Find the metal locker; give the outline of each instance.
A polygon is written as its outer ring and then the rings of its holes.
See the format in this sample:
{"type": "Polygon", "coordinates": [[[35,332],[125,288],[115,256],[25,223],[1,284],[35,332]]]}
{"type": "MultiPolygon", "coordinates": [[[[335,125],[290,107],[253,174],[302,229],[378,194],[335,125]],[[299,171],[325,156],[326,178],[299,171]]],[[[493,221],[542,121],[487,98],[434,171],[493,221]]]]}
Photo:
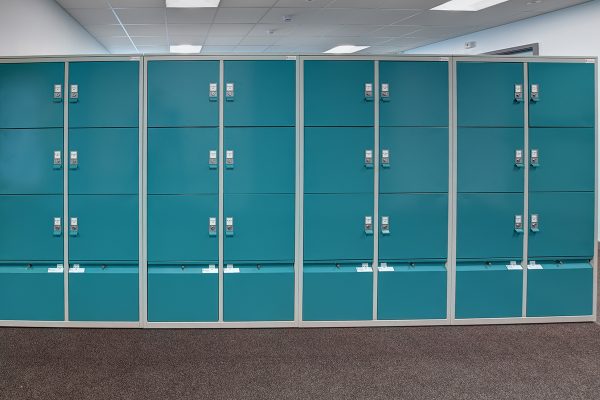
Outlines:
{"type": "Polygon", "coordinates": [[[0,219],[2,223],[2,229],[0,229],[0,259],[8,261],[24,260],[29,261],[53,261],[60,262],[63,258],[63,213],[63,195],[1,195],[0,200],[0,219]]]}
{"type": "Polygon", "coordinates": [[[224,259],[226,263],[232,263],[248,261],[292,261],[294,257],[295,233],[295,194],[230,194],[225,196],[224,203],[224,259]]]}
{"type": "Polygon", "coordinates": [[[523,94],[524,74],[524,67],[522,63],[502,62],[457,62],[457,93],[458,127],[472,126],[491,127],[522,127],[524,123],[524,100],[516,101],[516,86],[519,85],[523,94]]]}
{"type": "Polygon", "coordinates": [[[245,127],[243,128],[225,128],[224,133],[225,166],[224,173],[224,190],[226,194],[235,193],[295,193],[295,128],[289,127],[263,127],[259,128],[245,127]]]}
{"type": "Polygon", "coordinates": [[[180,262],[187,261],[217,263],[218,259],[218,195],[148,195],[148,262],[180,262]]]}
{"type": "Polygon", "coordinates": [[[69,236],[69,257],[72,262],[95,261],[101,262],[118,261],[137,261],[139,252],[138,243],[138,195],[69,195],[69,209],[68,232],[64,233],[69,236]]]}
{"type": "Polygon", "coordinates": [[[304,62],[304,126],[374,126],[374,106],[373,102],[374,90],[374,61],[341,61],[308,60],[304,62]]]}
{"type": "Polygon", "coordinates": [[[64,167],[69,169],[69,194],[138,194],[138,137],[139,133],[137,128],[82,128],[69,130],[69,143],[68,164],[64,167]]]}
{"type": "Polygon", "coordinates": [[[457,259],[462,260],[472,259],[490,261],[499,259],[506,260],[513,260],[522,258],[523,252],[523,242],[524,220],[523,211],[524,201],[522,193],[457,193],[457,259]],[[520,215],[521,226],[518,225],[520,215]]]}
{"type": "Polygon", "coordinates": [[[219,83],[219,61],[161,60],[150,60],[147,64],[147,87],[148,127],[215,127],[219,125],[219,104],[218,100],[221,92],[218,87],[219,83]]]}
{"type": "Polygon", "coordinates": [[[447,271],[443,264],[426,263],[410,264],[388,264],[384,267],[380,267],[378,274],[378,320],[385,320],[445,319],[447,315],[447,271]]]}
{"type": "Polygon", "coordinates": [[[148,128],[148,194],[218,194],[218,148],[219,136],[218,128],[148,128]]]}
{"type": "Polygon", "coordinates": [[[373,195],[369,193],[363,194],[305,194],[304,199],[304,259],[312,261],[331,260],[346,260],[369,261],[373,256],[373,195]]]}
{"type": "Polygon", "coordinates": [[[360,263],[322,263],[318,264],[305,264],[303,278],[303,321],[334,321],[371,320],[373,316],[373,273],[369,263],[366,267],[360,263]]]}
{"type": "Polygon", "coordinates": [[[20,129],[16,130],[0,129],[0,194],[59,194],[63,192],[63,130],[56,128],[48,129],[20,129]]]}
{"type": "Polygon", "coordinates": [[[529,123],[531,127],[594,127],[595,121],[595,65],[591,63],[561,63],[529,62],[528,70],[530,90],[529,109],[529,123]]]}
{"type": "Polygon", "coordinates": [[[224,125],[229,127],[234,126],[295,126],[296,118],[296,82],[295,61],[275,60],[225,60],[224,65],[224,80],[225,88],[221,88],[224,93],[224,125]]]}
{"type": "Polygon", "coordinates": [[[569,257],[592,258],[594,254],[594,192],[529,192],[529,233],[528,246],[530,259],[552,259],[569,257]]]}
{"type": "Polygon", "coordinates": [[[69,104],[69,128],[132,127],[137,127],[139,123],[139,61],[99,61],[97,62],[70,62],[69,67],[69,87],[67,91],[69,104]]]}
{"type": "Polygon", "coordinates": [[[0,64],[0,98],[5,100],[0,108],[0,128],[50,128],[63,127],[63,98],[67,92],[64,87],[65,63],[43,62],[41,63],[12,63],[0,64]]]}
{"type": "Polygon", "coordinates": [[[208,265],[185,264],[181,265],[148,265],[148,321],[153,322],[216,322],[218,318],[218,296],[219,284],[218,265],[214,264],[212,268],[208,265]]]}
{"type": "Polygon", "coordinates": [[[459,128],[457,142],[458,159],[457,188],[458,192],[522,192],[524,188],[524,172],[525,164],[524,133],[522,128],[459,128]]]}
{"type": "Polygon", "coordinates": [[[379,200],[379,259],[385,261],[413,261],[421,259],[430,260],[443,260],[447,258],[448,248],[447,238],[448,234],[448,195],[444,193],[440,194],[404,194],[381,194],[379,200]]]}
{"type": "Polygon", "coordinates": [[[449,119],[449,81],[448,62],[426,61],[380,61],[379,65],[380,97],[380,125],[385,127],[398,126],[447,127],[449,119]]]}
{"type": "Polygon", "coordinates": [[[43,263],[22,264],[12,263],[0,265],[0,320],[56,321],[64,320],[64,275],[62,266],[57,268],[57,264],[43,263]]]}
{"type": "Polygon", "coordinates": [[[448,151],[449,133],[448,128],[414,127],[387,128],[383,126],[380,130],[380,167],[379,171],[380,193],[423,192],[448,192],[448,151]]]}
{"type": "Polygon", "coordinates": [[[73,321],[139,321],[139,282],[137,265],[113,264],[71,264],[69,271],[69,319],[73,321]]]}
{"type": "Polygon", "coordinates": [[[536,153],[536,159],[530,158],[529,175],[529,191],[594,191],[595,185],[595,133],[594,128],[531,128],[529,132],[530,139],[529,144],[530,151],[536,153]]]}
{"type": "Polygon", "coordinates": [[[342,192],[361,193],[372,193],[374,185],[373,151],[374,147],[374,133],[372,128],[336,127],[329,128],[305,128],[304,141],[304,171],[305,193],[338,193],[342,192]]]}

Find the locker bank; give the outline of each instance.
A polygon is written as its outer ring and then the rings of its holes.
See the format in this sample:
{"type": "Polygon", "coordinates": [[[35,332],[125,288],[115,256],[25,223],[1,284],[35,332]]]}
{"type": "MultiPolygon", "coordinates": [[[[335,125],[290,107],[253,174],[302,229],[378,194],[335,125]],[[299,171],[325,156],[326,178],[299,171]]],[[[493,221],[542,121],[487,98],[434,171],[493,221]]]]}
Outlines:
{"type": "Polygon", "coordinates": [[[595,321],[597,230],[597,60],[588,58],[295,56],[158,56],[0,59],[0,268],[0,326],[148,327],[276,327],[433,325],[595,321]]]}

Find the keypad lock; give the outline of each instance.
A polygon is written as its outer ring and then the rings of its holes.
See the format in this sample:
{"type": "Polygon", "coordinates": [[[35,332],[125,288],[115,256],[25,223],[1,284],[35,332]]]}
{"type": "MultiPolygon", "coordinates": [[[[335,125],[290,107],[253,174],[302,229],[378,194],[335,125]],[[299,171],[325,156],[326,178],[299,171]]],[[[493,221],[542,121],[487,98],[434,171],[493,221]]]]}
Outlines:
{"type": "Polygon", "coordinates": [[[370,235],[374,234],[373,233],[373,223],[372,216],[365,216],[364,221],[364,228],[365,234],[370,235]]]}
{"type": "Polygon", "coordinates": [[[231,83],[226,83],[226,94],[225,94],[227,102],[228,101],[233,101],[235,93],[234,84],[234,83],[229,82],[231,83]]]}
{"type": "Polygon", "coordinates": [[[53,169],[55,169],[57,170],[62,168],[62,153],[60,150],[56,150],[53,154],[53,169]]]}
{"type": "Polygon", "coordinates": [[[61,236],[62,234],[62,222],[60,217],[54,217],[53,230],[53,236],[61,236]]]}
{"type": "Polygon", "coordinates": [[[381,89],[380,96],[381,100],[385,102],[390,100],[389,84],[387,83],[382,83],[381,85],[381,89]]]}
{"type": "Polygon", "coordinates": [[[524,232],[523,231],[523,219],[522,215],[515,215],[514,220],[514,228],[515,232],[520,233],[524,232]]]}
{"type": "Polygon", "coordinates": [[[519,149],[515,150],[515,157],[514,162],[515,166],[520,168],[524,166],[523,155],[523,151],[522,149],[519,149]]]}
{"type": "Polygon", "coordinates": [[[217,219],[214,217],[210,217],[209,220],[209,225],[208,230],[209,236],[216,236],[217,234],[217,219]]]}
{"type": "Polygon", "coordinates": [[[366,101],[372,101],[373,99],[373,84],[371,83],[365,83],[364,92],[364,97],[366,101]]]}
{"type": "Polygon", "coordinates": [[[226,220],[226,236],[233,236],[234,234],[234,222],[232,217],[227,217],[226,220]]]}
{"type": "Polygon", "coordinates": [[[216,150],[210,150],[209,153],[209,159],[208,164],[210,169],[217,169],[218,165],[217,152],[216,150]]]}
{"type": "Polygon", "coordinates": [[[532,102],[537,102],[540,100],[539,93],[540,88],[538,84],[532,84],[531,86],[530,93],[530,97],[532,102]]]}
{"type": "Polygon", "coordinates": [[[218,99],[218,84],[216,83],[209,83],[209,101],[216,102],[218,99]]]}
{"type": "Polygon", "coordinates": [[[76,217],[72,217],[70,218],[69,229],[69,236],[78,236],[78,218],[76,217]]]}
{"type": "Polygon", "coordinates": [[[371,150],[365,150],[364,163],[365,167],[368,168],[373,168],[373,151],[371,150]]]}
{"type": "Polygon", "coordinates": [[[63,94],[62,89],[62,85],[60,84],[55,84],[53,88],[53,101],[57,103],[58,103],[62,102],[63,94]]]}
{"type": "Polygon", "coordinates": [[[232,150],[227,150],[226,153],[226,157],[225,164],[227,169],[233,169],[234,167],[234,151],[232,150]]]}
{"type": "Polygon", "coordinates": [[[530,158],[530,162],[531,166],[536,167],[540,166],[539,165],[539,153],[538,149],[532,149],[531,151],[530,158]]]}
{"type": "Polygon", "coordinates": [[[69,102],[74,103],[78,101],[78,85],[76,84],[72,84],[71,86],[70,84],[69,102]]]}
{"type": "Polygon", "coordinates": [[[381,166],[384,168],[389,168],[390,166],[390,153],[388,149],[382,149],[381,156],[381,166]]]}
{"type": "Polygon", "coordinates": [[[539,215],[537,214],[532,214],[531,217],[530,230],[533,232],[539,232],[539,215]]]}
{"type": "Polygon", "coordinates": [[[77,169],[78,167],[78,152],[76,151],[70,151],[69,158],[69,169],[77,169]]]}
{"type": "Polygon", "coordinates": [[[515,84],[514,89],[514,98],[515,102],[522,102],[523,100],[523,85],[521,84],[515,84]]]}
{"type": "Polygon", "coordinates": [[[387,216],[382,216],[381,219],[381,233],[384,235],[389,235],[390,233],[389,221],[389,217],[387,216]]]}

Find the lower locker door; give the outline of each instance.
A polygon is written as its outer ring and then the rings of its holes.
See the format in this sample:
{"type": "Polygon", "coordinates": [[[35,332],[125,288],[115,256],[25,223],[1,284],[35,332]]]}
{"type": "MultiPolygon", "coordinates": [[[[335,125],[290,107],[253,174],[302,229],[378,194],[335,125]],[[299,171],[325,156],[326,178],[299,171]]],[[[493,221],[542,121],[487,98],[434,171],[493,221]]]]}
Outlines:
{"type": "Polygon", "coordinates": [[[213,322],[218,321],[218,301],[219,281],[218,268],[210,268],[206,265],[202,266],[196,265],[150,265],[148,269],[148,322],[213,322]]]}
{"type": "Polygon", "coordinates": [[[224,320],[228,322],[241,321],[294,321],[294,297],[295,287],[294,280],[295,276],[293,265],[289,264],[255,265],[236,265],[225,267],[224,272],[223,306],[224,320]]]}
{"type": "Polygon", "coordinates": [[[388,264],[387,268],[380,268],[378,274],[378,319],[385,320],[445,319],[447,315],[447,271],[443,264],[432,264],[402,265],[388,264]]]}
{"type": "Polygon", "coordinates": [[[588,262],[566,262],[564,263],[545,263],[537,264],[537,268],[529,268],[527,282],[527,317],[562,316],[577,316],[592,315],[594,302],[593,293],[593,268],[588,262]]]}
{"type": "Polygon", "coordinates": [[[373,273],[370,265],[364,268],[360,263],[342,264],[328,263],[330,264],[305,264],[303,276],[303,321],[344,321],[371,320],[373,316],[373,273]]]}
{"type": "Polygon", "coordinates": [[[69,270],[69,319],[73,321],[139,321],[139,282],[137,265],[91,264],[72,264],[69,270]]]}
{"type": "Polygon", "coordinates": [[[64,321],[64,274],[62,268],[57,268],[56,264],[35,264],[30,266],[25,264],[9,264],[0,266],[0,320],[54,321],[64,321]]]}
{"type": "Polygon", "coordinates": [[[492,264],[481,264],[473,263],[456,265],[455,317],[459,319],[474,318],[499,318],[522,317],[523,271],[520,264],[514,266],[499,262],[492,264]]]}

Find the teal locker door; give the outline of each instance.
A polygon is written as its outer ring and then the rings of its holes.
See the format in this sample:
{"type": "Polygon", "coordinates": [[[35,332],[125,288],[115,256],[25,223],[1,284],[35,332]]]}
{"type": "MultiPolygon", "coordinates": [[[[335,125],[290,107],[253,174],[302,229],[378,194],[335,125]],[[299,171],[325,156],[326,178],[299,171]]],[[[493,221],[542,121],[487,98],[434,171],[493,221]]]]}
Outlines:
{"type": "Polygon", "coordinates": [[[373,194],[305,194],[304,199],[304,260],[371,260],[373,256],[373,232],[365,226],[365,218],[373,216],[373,194]]]}
{"type": "Polygon", "coordinates": [[[211,230],[210,221],[213,217],[218,224],[218,195],[148,195],[148,261],[153,262],[189,261],[217,263],[218,258],[218,238],[217,225],[211,230]]]}
{"type": "Polygon", "coordinates": [[[224,187],[225,193],[295,193],[295,128],[267,127],[259,128],[225,128],[224,135],[224,148],[226,152],[233,151],[233,165],[226,164],[224,172],[224,187]]]}
{"type": "Polygon", "coordinates": [[[380,228],[379,237],[379,259],[383,261],[395,261],[400,260],[413,261],[421,259],[432,260],[436,259],[441,260],[447,258],[448,248],[447,242],[448,232],[448,194],[381,194],[379,201],[380,228]],[[384,229],[383,219],[388,218],[388,229],[384,229]]]}
{"type": "Polygon", "coordinates": [[[0,194],[59,194],[63,192],[63,129],[24,129],[12,130],[0,129],[0,194]],[[60,164],[54,164],[55,152],[59,152],[60,164]]]}
{"type": "Polygon", "coordinates": [[[149,60],[147,66],[148,127],[187,127],[218,126],[219,122],[218,112],[219,108],[218,97],[220,92],[218,87],[219,81],[219,61],[205,61],[171,60],[166,61],[149,60]],[[211,83],[217,85],[216,93],[211,97],[210,88],[211,83]]]}
{"type": "Polygon", "coordinates": [[[538,222],[537,232],[530,228],[529,237],[529,255],[530,259],[543,258],[585,257],[591,259],[594,252],[594,192],[529,192],[529,202],[530,222],[533,215],[537,215],[538,222]]]}
{"type": "Polygon", "coordinates": [[[373,128],[343,128],[306,128],[304,138],[304,168],[305,193],[372,192],[374,175],[372,164],[367,164],[365,158],[365,151],[374,151],[374,135],[373,128]]]}
{"type": "Polygon", "coordinates": [[[457,188],[459,192],[518,192],[524,190],[524,132],[522,128],[458,128],[458,184],[457,188]],[[520,151],[521,160],[517,159],[517,151],[520,151]]]}
{"type": "Polygon", "coordinates": [[[524,198],[522,193],[474,193],[470,194],[458,193],[457,198],[457,259],[466,259],[491,260],[497,259],[516,260],[523,258],[523,233],[515,230],[515,215],[523,215],[524,198]]]}
{"type": "Polygon", "coordinates": [[[400,61],[381,61],[379,65],[380,81],[381,85],[388,85],[389,93],[387,97],[380,91],[381,102],[380,107],[380,126],[448,126],[449,116],[449,83],[448,62],[400,61]]]}
{"type": "Polygon", "coordinates": [[[52,261],[63,259],[63,234],[61,230],[54,232],[54,226],[55,218],[60,218],[59,222],[63,223],[63,195],[1,195],[0,200],[0,219],[3,225],[0,231],[0,260],[52,261]]]}
{"type": "Polygon", "coordinates": [[[533,127],[594,127],[595,117],[595,65],[591,63],[534,63],[528,63],[530,88],[537,84],[539,96],[537,100],[531,98],[529,102],[529,124],[533,127]]]}
{"type": "Polygon", "coordinates": [[[224,237],[224,262],[231,263],[246,261],[292,261],[294,257],[295,235],[295,196],[291,194],[230,194],[225,196],[224,203],[224,237]],[[232,217],[233,226],[229,230],[228,221],[232,217]]]}
{"type": "Polygon", "coordinates": [[[0,110],[0,128],[47,128],[63,126],[63,97],[65,97],[64,79],[65,71],[64,63],[8,63],[0,65],[0,97],[3,101],[0,110]],[[55,85],[60,85],[60,92],[61,98],[55,98],[55,85]]]}
{"type": "Polygon", "coordinates": [[[218,165],[211,163],[211,150],[217,158],[214,162],[218,162],[218,128],[148,128],[148,194],[171,194],[190,193],[205,194],[218,192],[218,165]]]}
{"type": "Polygon", "coordinates": [[[530,133],[530,142],[529,147],[538,151],[538,164],[529,166],[529,187],[531,191],[594,191],[595,185],[595,133],[594,128],[531,128],[530,133]]]}
{"type": "Polygon", "coordinates": [[[224,111],[224,126],[295,126],[296,115],[295,92],[296,84],[295,61],[271,60],[229,60],[224,62],[224,80],[226,88],[222,88],[225,94],[224,111]]]}
{"type": "Polygon", "coordinates": [[[524,106],[525,100],[515,101],[515,85],[520,85],[523,90],[524,76],[524,68],[522,63],[492,62],[457,62],[457,94],[458,126],[511,127],[520,127],[524,125],[524,106]]]}
{"type": "Polygon", "coordinates": [[[133,261],[138,260],[138,195],[69,195],[69,232],[65,233],[69,235],[69,246],[70,258],[73,262],[90,261],[133,261]],[[72,218],[77,218],[77,234],[73,235],[71,226],[72,218]]]}
{"type": "Polygon", "coordinates": [[[388,151],[388,162],[382,163],[379,171],[380,193],[416,192],[447,192],[449,179],[448,172],[448,153],[449,133],[448,128],[421,128],[417,127],[409,128],[380,128],[380,162],[384,150],[388,151]]]}
{"type": "Polygon", "coordinates": [[[336,61],[313,60],[304,62],[304,126],[374,126],[374,107],[373,103],[374,87],[370,86],[372,90],[371,96],[367,96],[365,85],[374,85],[374,66],[373,61],[336,61]]]}
{"type": "Polygon", "coordinates": [[[69,94],[69,128],[94,127],[137,127],[139,123],[139,61],[98,61],[96,62],[70,62],[69,67],[69,88],[68,93],[73,89],[73,85],[78,85],[78,99],[71,99],[69,94]]]}
{"type": "Polygon", "coordinates": [[[81,129],[71,129],[69,135],[69,184],[69,194],[138,194],[138,140],[139,132],[137,128],[83,128],[81,129]],[[71,164],[73,152],[77,152],[77,165],[75,169],[71,164]]]}

